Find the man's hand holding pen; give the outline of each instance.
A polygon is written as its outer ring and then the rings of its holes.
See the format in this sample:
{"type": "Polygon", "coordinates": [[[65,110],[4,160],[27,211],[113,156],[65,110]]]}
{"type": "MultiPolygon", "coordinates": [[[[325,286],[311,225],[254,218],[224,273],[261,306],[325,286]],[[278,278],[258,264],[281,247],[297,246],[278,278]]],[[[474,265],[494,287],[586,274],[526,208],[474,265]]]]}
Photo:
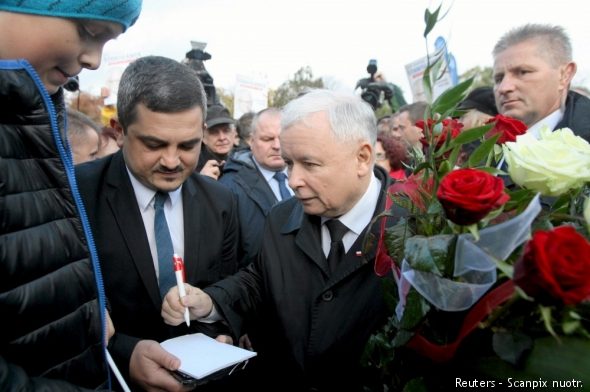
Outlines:
{"type": "Polygon", "coordinates": [[[207,317],[211,312],[213,308],[213,303],[209,295],[202,291],[202,290],[187,283],[184,284],[186,295],[180,299],[178,287],[172,287],[163,300],[161,314],[166,324],[177,326],[185,321],[184,316],[185,308],[189,308],[190,320],[196,320],[207,317]]]}

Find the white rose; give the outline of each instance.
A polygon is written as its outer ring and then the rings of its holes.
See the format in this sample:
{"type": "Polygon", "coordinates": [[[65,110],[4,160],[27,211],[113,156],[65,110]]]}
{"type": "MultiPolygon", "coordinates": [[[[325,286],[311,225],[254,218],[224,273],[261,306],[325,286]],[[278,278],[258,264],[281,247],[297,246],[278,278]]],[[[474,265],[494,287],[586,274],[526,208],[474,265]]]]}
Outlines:
{"type": "Polygon", "coordinates": [[[558,196],[572,189],[578,188],[590,181],[590,144],[580,137],[574,135],[569,128],[560,129],[552,132],[546,128],[541,130],[539,141],[530,133],[518,136],[516,142],[506,142],[503,147],[504,155],[508,168],[508,172],[514,183],[528,189],[532,189],[546,196],[558,196]]]}

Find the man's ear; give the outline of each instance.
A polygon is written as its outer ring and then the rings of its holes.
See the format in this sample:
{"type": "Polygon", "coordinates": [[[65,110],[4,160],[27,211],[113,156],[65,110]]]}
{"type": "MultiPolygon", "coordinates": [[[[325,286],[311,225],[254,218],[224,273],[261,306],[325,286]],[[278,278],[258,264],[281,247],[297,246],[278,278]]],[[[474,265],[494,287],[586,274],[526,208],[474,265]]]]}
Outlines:
{"type": "Polygon", "coordinates": [[[565,90],[567,91],[568,90],[577,70],[577,66],[575,62],[572,61],[562,66],[561,71],[561,76],[560,74],[562,85],[563,85],[565,90]]]}
{"type": "Polygon", "coordinates": [[[374,163],[374,148],[367,142],[362,142],[359,146],[357,152],[357,171],[359,176],[362,177],[372,172],[374,163]]]}
{"type": "Polygon", "coordinates": [[[124,143],[124,131],[122,126],[118,121],[116,118],[111,118],[110,123],[111,127],[116,131],[117,138],[116,136],[116,141],[119,148],[122,148],[124,143]]]}

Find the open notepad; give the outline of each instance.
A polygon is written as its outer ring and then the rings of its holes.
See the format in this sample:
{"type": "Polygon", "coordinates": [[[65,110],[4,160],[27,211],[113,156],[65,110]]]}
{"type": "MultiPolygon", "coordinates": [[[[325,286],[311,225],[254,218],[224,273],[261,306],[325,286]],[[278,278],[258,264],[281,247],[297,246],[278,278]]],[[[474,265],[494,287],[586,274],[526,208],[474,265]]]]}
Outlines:
{"type": "Polygon", "coordinates": [[[196,333],[173,338],[162,342],[161,345],[164,349],[177,357],[181,360],[180,371],[197,379],[202,379],[223,369],[232,367],[255,356],[256,352],[250,351],[231,345],[219,342],[201,333],[196,333]]]}

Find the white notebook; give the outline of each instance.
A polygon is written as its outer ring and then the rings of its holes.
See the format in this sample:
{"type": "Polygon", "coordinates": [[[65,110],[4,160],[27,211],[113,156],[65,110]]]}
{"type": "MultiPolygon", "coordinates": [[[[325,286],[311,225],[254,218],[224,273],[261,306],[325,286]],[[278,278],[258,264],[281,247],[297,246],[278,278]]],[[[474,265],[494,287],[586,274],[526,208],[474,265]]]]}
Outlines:
{"type": "Polygon", "coordinates": [[[197,379],[202,379],[215,372],[247,360],[257,355],[257,353],[224,343],[221,343],[201,333],[196,333],[177,337],[162,342],[161,345],[164,349],[177,357],[181,360],[180,371],[197,379]]]}

